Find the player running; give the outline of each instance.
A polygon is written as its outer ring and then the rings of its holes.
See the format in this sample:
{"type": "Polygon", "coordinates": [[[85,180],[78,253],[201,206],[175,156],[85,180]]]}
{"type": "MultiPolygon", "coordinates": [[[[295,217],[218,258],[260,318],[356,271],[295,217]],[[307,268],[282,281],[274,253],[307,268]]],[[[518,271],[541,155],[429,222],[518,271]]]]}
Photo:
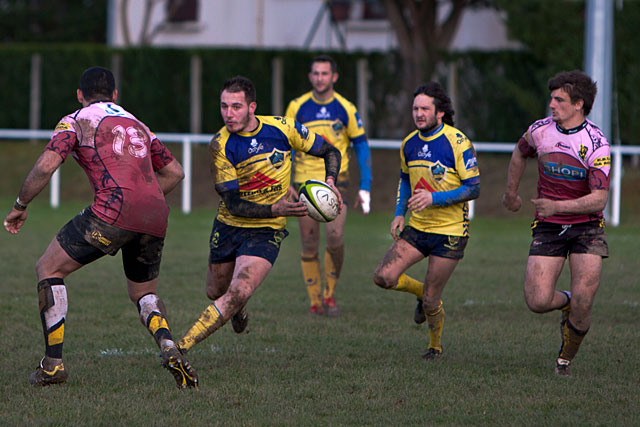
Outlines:
{"type": "Polygon", "coordinates": [[[164,304],[156,294],[161,258],[169,211],[164,195],[171,191],[184,177],[182,168],[169,151],[144,124],[116,103],[117,93],[112,72],[102,67],[92,67],[82,74],[77,96],[82,108],[62,118],[55,129],[51,139],[25,180],[14,205],[4,221],[5,230],[16,235],[27,219],[27,206],[48,183],[52,175],[71,153],[86,173],[94,193],[94,202],[62,228],[36,264],[38,298],[45,343],[45,355],[36,371],[29,378],[30,384],[42,386],[66,382],[69,372],[61,359],[68,303],[64,280],[69,274],[107,254],[114,256],[120,249],[130,298],[137,306],[141,322],[151,333],[161,351],[162,364],[174,375],[179,388],[198,387],[197,374],[175,345],[167,322],[164,304]]]}
{"type": "Polygon", "coordinates": [[[599,285],[603,258],[608,258],[608,249],[604,229],[603,211],[607,202],[609,186],[610,154],[609,145],[604,135],[586,116],[590,113],[597,91],[596,84],[583,71],[560,72],[548,81],[548,87],[551,93],[550,107],[552,115],[532,124],[520,139],[511,157],[503,203],[506,208],[514,212],[520,209],[522,202],[517,193],[521,177],[525,170],[527,158],[538,157],[538,198],[531,200],[536,210],[532,231],[533,240],[530,247],[524,286],[525,300],[530,310],[537,313],[545,313],[556,309],[562,311],[561,322],[562,344],[556,361],[555,374],[566,376],[570,375],[570,365],[590,327],[592,306],[599,285]],[[571,273],[570,291],[559,291],[554,288],[568,256],[571,273]]]}
{"type": "MultiPolygon", "coordinates": [[[[334,90],[334,85],[338,79],[336,62],[330,56],[322,55],[313,59],[308,77],[312,86],[312,90],[291,101],[284,115],[294,118],[312,131],[321,135],[340,151],[343,159],[336,185],[343,194],[347,190],[349,183],[349,172],[348,149],[351,142],[355,151],[360,173],[360,184],[356,206],[361,205],[364,214],[368,214],[370,207],[371,169],[370,151],[362,122],[354,105],[334,90]]],[[[326,238],[326,249],[324,255],[324,272],[325,286],[323,292],[319,259],[320,224],[308,216],[298,217],[302,244],[301,263],[302,271],[310,301],[310,314],[324,314],[330,317],[338,316],[340,312],[335,295],[335,291],[344,259],[344,248],[343,237],[347,211],[345,205],[340,215],[333,221],[325,224],[326,238]]],[[[324,176],[323,160],[296,150],[294,162],[294,185],[296,190],[308,179],[322,180],[324,176]]]]}
{"type": "Polygon", "coordinates": [[[473,145],[465,135],[454,127],[453,110],[450,99],[437,82],[431,82],[417,88],[414,94],[413,119],[417,129],[404,139],[401,148],[401,170],[395,216],[391,224],[390,232],[395,241],[387,251],[374,273],[374,283],[383,288],[413,293],[419,300],[414,317],[417,324],[428,320],[429,345],[422,359],[429,360],[441,358],[443,351],[441,340],[445,314],[441,298],[445,285],[464,253],[469,234],[468,201],[478,197],[480,190],[480,177],[473,145]],[[424,284],[404,274],[407,269],[426,257],[430,258],[424,284]],[[405,215],[408,208],[411,212],[409,223],[405,227],[405,215]]]}
{"type": "Polygon", "coordinates": [[[326,183],[340,196],[335,184],[340,168],[340,152],[322,138],[291,118],[254,115],[257,106],[255,88],[250,80],[243,77],[235,77],[224,83],[220,98],[221,114],[225,125],[213,138],[210,144],[210,164],[216,190],[222,198],[211,232],[209,262],[207,281],[207,297],[213,301],[204,311],[178,344],[181,350],[187,351],[220,328],[231,318],[234,332],[241,333],[247,328],[248,317],[245,307],[248,300],[270,271],[278,255],[281,243],[289,233],[285,230],[286,216],[305,216],[308,211],[303,202],[286,200],[290,182],[292,149],[324,158],[326,183]]]}

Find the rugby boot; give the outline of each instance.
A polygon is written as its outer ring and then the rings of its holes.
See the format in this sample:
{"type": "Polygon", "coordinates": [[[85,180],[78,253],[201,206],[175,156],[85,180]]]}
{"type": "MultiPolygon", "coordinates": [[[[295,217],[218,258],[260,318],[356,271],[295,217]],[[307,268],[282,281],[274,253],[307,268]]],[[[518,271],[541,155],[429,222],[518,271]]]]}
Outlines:
{"type": "Polygon", "coordinates": [[[559,358],[557,358],[556,362],[556,366],[554,371],[556,375],[561,376],[571,376],[570,369],[570,361],[565,359],[559,358]]]}
{"type": "Polygon", "coordinates": [[[35,372],[30,375],[29,380],[30,384],[40,386],[45,386],[53,384],[58,384],[62,383],[66,381],[68,377],[68,373],[65,368],[63,363],[58,364],[51,370],[46,370],[43,366],[44,357],[40,362],[38,367],[35,372]]]}
{"type": "Polygon", "coordinates": [[[324,298],[322,303],[322,307],[326,316],[329,317],[338,317],[340,314],[340,310],[337,304],[337,303],[333,297],[328,297],[330,298],[324,298]]]}
{"type": "Polygon", "coordinates": [[[324,311],[322,306],[320,305],[312,305],[309,310],[308,313],[310,315],[320,315],[318,316],[324,315],[324,311]]]}
{"type": "Polygon", "coordinates": [[[243,306],[239,311],[235,313],[231,319],[232,327],[234,331],[239,334],[245,331],[248,324],[249,318],[248,314],[246,310],[246,306],[243,306]]]}
{"type": "Polygon", "coordinates": [[[198,388],[198,377],[196,371],[191,366],[186,358],[177,347],[173,346],[171,347],[167,347],[161,352],[162,365],[171,372],[175,379],[177,384],[177,387],[181,389],[192,388],[198,388]]]}
{"type": "Polygon", "coordinates": [[[427,349],[427,350],[422,357],[425,361],[436,360],[441,358],[443,354],[443,352],[442,348],[439,349],[431,347],[427,349]]]}
{"type": "Polygon", "coordinates": [[[426,316],[424,310],[423,303],[421,298],[417,298],[418,302],[414,312],[414,322],[417,324],[421,324],[425,322],[426,320],[426,316]]]}

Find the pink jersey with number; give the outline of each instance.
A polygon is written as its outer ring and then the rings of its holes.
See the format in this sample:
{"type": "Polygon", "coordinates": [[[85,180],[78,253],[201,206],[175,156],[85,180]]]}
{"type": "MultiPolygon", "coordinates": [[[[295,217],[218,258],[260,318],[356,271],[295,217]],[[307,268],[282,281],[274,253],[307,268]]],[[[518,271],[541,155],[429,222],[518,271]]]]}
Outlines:
{"type": "Polygon", "coordinates": [[[155,172],[170,163],[174,158],[170,152],[143,123],[121,107],[111,102],[96,102],[65,117],[58,123],[46,148],[57,153],[65,160],[70,152],[87,174],[94,193],[94,201],[90,208],[96,215],[107,223],[126,230],[164,237],[167,225],[169,209],[156,178],[155,172]]]}
{"type": "MultiPolygon", "coordinates": [[[[539,174],[537,197],[554,200],[565,200],[576,199],[589,194],[593,190],[609,190],[610,150],[608,142],[603,134],[595,124],[588,120],[576,128],[567,130],[557,126],[551,116],[533,123],[518,142],[519,149],[526,157],[533,157],[537,155],[539,174]]],[[[567,214],[561,213],[542,219],[548,222],[566,224],[571,224],[601,219],[603,215],[601,211],[593,214],[567,214]]],[[[536,211],[536,219],[543,220],[539,217],[536,211]]]]}

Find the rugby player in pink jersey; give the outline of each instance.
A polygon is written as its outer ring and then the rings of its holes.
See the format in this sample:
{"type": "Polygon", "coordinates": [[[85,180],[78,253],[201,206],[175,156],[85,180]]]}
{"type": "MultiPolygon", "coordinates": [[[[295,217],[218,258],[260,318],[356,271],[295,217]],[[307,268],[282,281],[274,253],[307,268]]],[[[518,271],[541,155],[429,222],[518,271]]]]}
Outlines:
{"type": "Polygon", "coordinates": [[[607,202],[609,187],[610,151],[608,142],[598,127],[585,117],[590,113],[597,91],[596,84],[582,71],[575,70],[557,74],[547,82],[551,98],[549,105],[552,115],[532,124],[520,139],[511,157],[503,203],[507,209],[514,212],[520,209],[522,203],[517,191],[528,158],[537,157],[539,175],[537,197],[531,201],[535,207],[535,218],[532,225],[533,240],[530,247],[524,287],[525,300],[530,310],[536,313],[544,313],[554,310],[562,310],[561,327],[562,342],[556,362],[555,372],[559,375],[570,376],[570,365],[590,327],[592,306],[599,285],[603,258],[609,257],[604,227],[603,211],[607,202]],[[558,291],[555,286],[567,257],[571,272],[570,291],[558,291]]]}
{"type": "Polygon", "coordinates": [[[45,355],[36,371],[29,378],[31,384],[41,386],[66,382],[69,373],[62,360],[64,328],[68,304],[64,280],[70,273],[108,254],[114,256],[120,249],[130,298],[137,306],[141,322],[151,333],[161,351],[162,364],[174,375],[179,388],[197,387],[198,376],[174,343],[167,321],[164,304],[156,294],[157,283],[169,212],[164,196],[184,178],[182,167],[169,151],[141,121],[115,103],[117,96],[113,74],[106,68],[94,67],[86,70],[81,77],[77,96],[82,108],[62,118],[56,127],[49,142],[25,180],[14,205],[4,221],[5,230],[16,235],[27,218],[27,206],[48,183],[52,175],[71,153],[87,174],[94,194],[94,202],[66,224],[52,241],[36,265],[38,298],[45,343],[45,355]]]}

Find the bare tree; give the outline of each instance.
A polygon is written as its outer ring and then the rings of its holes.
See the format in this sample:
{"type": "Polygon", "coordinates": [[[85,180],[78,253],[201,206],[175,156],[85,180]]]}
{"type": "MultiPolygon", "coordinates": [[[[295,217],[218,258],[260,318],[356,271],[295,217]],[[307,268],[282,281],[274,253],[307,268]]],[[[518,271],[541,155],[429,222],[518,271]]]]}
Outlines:
{"type": "Polygon", "coordinates": [[[418,85],[431,79],[438,64],[442,60],[442,55],[449,47],[455,35],[465,8],[474,5],[487,5],[492,3],[488,0],[383,0],[388,17],[397,37],[399,54],[401,61],[401,84],[402,92],[398,101],[398,106],[406,111],[412,92],[418,85]]]}

